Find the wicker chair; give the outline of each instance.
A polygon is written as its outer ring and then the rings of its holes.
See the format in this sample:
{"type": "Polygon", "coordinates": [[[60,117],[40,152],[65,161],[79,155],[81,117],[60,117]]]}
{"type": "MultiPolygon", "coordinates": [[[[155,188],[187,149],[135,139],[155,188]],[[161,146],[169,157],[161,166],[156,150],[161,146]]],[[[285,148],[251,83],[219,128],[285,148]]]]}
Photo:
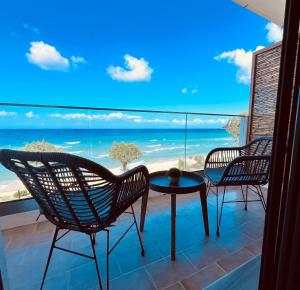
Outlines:
{"type": "Polygon", "coordinates": [[[42,290],[53,250],[57,249],[89,258],[94,260],[100,289],[103,289],[95,250],[96,232],[105,231],[107,235],[106,253],[107,281],[107,289],[109,289],[109,255],[133,225],[135,225],[143,255],[144,250],[132,204],[139,198],[148,194],[149,184],[149,174],[146,166],[139,166],[119,176],[113,175],[110,171],[96,163],[80,157],[64,153],[38,153],[7,150],[0,150],[0,162],[8,169],[14,172],[21,180],[38,204],[46,218],[56,226],[40,289],[42,290]],[[90,256],[60,247],[55,243],[65,236],[70,231],[75,231],[87,234],[90,238],[93,256],[90,256]],[[112,248],[109,243],[109,229],[119,216],[125,212],[133,215],[133,222],[112,248]],[[58,235],[60,230],[64,230],[62,234],[58,235]],[[131,211],[125,211],[130,207],[131,211]]]}
{"type": "Polygon", "coordinates": [[[260,201],[265,211],[266,209],[266,205],[261,186],[268,183],[272,148],[272,137],[267,137],[261,137],[254,140],[248,144],[242,147],[224,148],[217,148],[213,150],[207,155],[204,168],[204,173],[208,183],[207,194],[208,194],[211,188],[214,187],[216,196],[217,206],[217,236],[219,233],[223,207],[224,203],[237,202],[243,202],[246,211],[248,202],[260,201]],[[224,199],[227,186],[240,186],[241,188],[243,200],[234,201],[225,201],[224,199]],[[248,190],[255,192],[260,199],[248,200],[248,190]],[[223,186],[223,192],[221,208],[219,216],[219,187],[223,186]],[[246,186],[245,193],[242,186],[246,186]]]}

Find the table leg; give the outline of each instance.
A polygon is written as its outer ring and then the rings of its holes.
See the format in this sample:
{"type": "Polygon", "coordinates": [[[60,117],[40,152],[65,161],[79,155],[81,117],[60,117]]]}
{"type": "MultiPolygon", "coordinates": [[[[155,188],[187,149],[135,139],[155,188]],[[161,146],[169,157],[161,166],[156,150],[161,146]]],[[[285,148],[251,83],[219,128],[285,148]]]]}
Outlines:
{"type": "Polygon", "coordinates": [[[171,260],[175,261],[176,257],[176,194],[171,194],[171,260]]]}
{"type": "Polygon", "coordinates": [[[207,203],[207,199],[206,190],[200,190],[200,196],[202,209],[203,221],[206,235],[209,236],[209,229],[208,216],[207,203]]]}
{"type": "Polygon", "coordinates": [[[143,195],[142,200],[141,209],[140,226],[140,231],[143,232],[144,228],[145,217],[147,208],[148,197],[149,191],[148,191],[143,195]]]}

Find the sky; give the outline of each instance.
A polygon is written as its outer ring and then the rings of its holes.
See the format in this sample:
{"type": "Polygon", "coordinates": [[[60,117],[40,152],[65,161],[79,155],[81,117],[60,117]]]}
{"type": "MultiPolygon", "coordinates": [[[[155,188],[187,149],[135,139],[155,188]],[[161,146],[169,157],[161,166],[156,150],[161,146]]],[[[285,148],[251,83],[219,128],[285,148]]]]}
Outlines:
{"type": "MultiPolygon", "coordinates": [[[[0,102],[102,107],[114,108],[205,112],[210,113],[237,114],[248,111],[250,88],[251,58],[253,51],[272,44],[280,40],[282,36],[282,29],[229,0],[204,1],[194,0],[178,1],[174,0],[158,1],[117,0],[103,1],[96,0],[76,1],[51,0],[35,1],[10,0],[1,2],[0,17],[0,52],[1,56],[0,71],[0,102]]],[[[129,125],[146,127],[183,125],[182,115],[162,116],[148,114],[140,115],[128,113],[74,111],[26,108],[20,110],[12,107],[1,107],[0,112],[0,127],[56,127],[62,124],[71,127],[84,127],[86,123],[107,126],[129,125]]],[[[225,119],[221,117],[212,118],[208,117],[190,117],[190,125],[201,126],[224,126],[225,119]]]]}

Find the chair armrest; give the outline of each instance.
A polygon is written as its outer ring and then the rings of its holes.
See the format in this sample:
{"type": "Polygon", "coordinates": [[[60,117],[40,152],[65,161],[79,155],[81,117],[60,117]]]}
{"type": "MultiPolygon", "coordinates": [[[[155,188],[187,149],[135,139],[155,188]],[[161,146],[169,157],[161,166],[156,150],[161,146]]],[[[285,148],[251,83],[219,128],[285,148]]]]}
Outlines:
{"type": "Polygon", "coordinates": [[[221,148],[216,148],[209,152],[206,158],[205,163],[204,169],[209,168],[214,168],[225,167],[231,162],[235,159],[240,156],[241,148],[243,147],[225,147],[221,148]]]}
{"type": "Polygon", "coordinates": [[[259,156],[241,156],[236,158],[230,162],[224,171],[223,175],[221,179],[221,183],[226,182],[231,182],[245,184],[249,183],[253,183],[264,184],[268,182],[270,165],[271,161],[271,155],[261,155],[259,156]]]}
{"type": "Polygon", "coordinates": [[[137,166],[127,171],[120,175],[119,176],[122,180],[126,180],[126,179],[131,177],[132,176],[133,176],[138,173],[140,173],[148,177],[149,179],[149,173],[147,167],[143,165],[138,165],[140,166],[137,166]]]}
{"type": "Polygon", "coordinates": [[[117,207],[119,208],[128,206],[134,202],[145,193],[149,190],[149,174],[148,170],[146,166],[140,165],[124,173],[118,177],[120,181],[120,188],[117,199],[117,207]]]}

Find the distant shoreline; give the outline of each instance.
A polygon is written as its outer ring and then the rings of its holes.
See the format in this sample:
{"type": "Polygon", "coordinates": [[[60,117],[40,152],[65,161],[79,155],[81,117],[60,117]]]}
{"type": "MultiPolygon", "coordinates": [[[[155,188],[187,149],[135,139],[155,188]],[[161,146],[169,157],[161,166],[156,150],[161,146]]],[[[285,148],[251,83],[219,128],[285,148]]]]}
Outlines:
{"type": "MultiPolygon", "coordinates": [[[[177,167],[178,165],[178,159],[162,159],[162,160],[146,163],[148,164],[143,164],[141,160],[141,162],[134,162],[130,164],[129,164],[128,168],[131,169],[139,165],[144,165],[148,168],[149,172],[161,171],[162,170],[167,170],[173,167],[177,167]]],[[[5,201],[13,200],[17,199],[12,195],[15,193],[19,190],[23,190],[26,188],[25,187],[20,180],[16,177],[15,180],[10,181],[9,183],[0,185],[0,202],[5,201]]],[[[125,173],[121,170],[121,166],[120,166],[110,169],[109,169],[113,174],[118,175],[125,173]]]]}

